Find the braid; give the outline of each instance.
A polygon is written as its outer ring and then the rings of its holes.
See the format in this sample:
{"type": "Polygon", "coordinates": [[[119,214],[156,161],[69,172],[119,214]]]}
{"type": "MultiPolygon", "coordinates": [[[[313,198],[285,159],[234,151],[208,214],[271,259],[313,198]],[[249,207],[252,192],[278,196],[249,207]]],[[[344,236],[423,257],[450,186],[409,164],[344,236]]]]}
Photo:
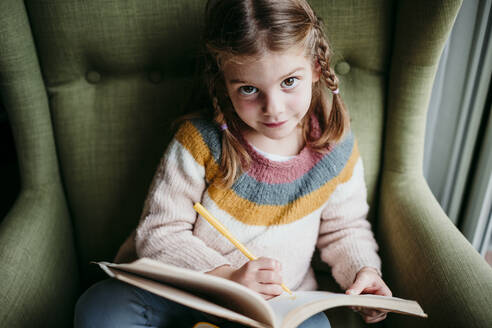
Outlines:
{"type": "Polygon", "coordinates": [[[221,106],[221,104],[227,104],[227,100],[220,96],[226,93],[223,83],[219,60],[208,52],[206,55],[203,73],[204,82],[207,87],[208,95],[211,102],[212,111],[211,116],[213,121],[219,126],[228,126],[222,132],[222,151],[219,169],[219,185],[225,188],[230,187],[239,176],[243,170],[246,170],[250,162],[250,156],[235,136],[240,130],[237,124],[239,118],[235,117],[234,110],[227,106],[221,106]]]}
{"type": "Polygon", "coordinates": [[[309,142],[314,149],[321,149],[331,142],[337,142],[342,138],[349,125],[349,120],[348,113],[340,95],[337,91],[339,87],[339,80],[332,68],[330,66],[330,61],[332,54],[331,49],[324,33],[322,21],[316,17],[313,23],[314,27],[313,29],[314,37],[313,43],[314,47],[314,56],[317,60],[320,66],[321,72],[320,78],[322,82],[333,94],[331,107],[330,109],[321,90],[321,97],[315,109],[320,125],[321,131],[321,135],[317,140],[309,142]]]}

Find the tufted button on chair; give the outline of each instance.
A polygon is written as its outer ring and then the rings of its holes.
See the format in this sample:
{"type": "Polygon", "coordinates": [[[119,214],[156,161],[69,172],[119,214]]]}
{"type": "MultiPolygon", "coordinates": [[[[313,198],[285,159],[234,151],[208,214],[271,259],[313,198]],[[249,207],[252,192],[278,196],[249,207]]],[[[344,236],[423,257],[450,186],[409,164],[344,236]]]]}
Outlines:
{"type": "Polygon", "coordinates": [[[336,74],[341,75],[347,75],[350,71],[350,64],[345,61],[341,61],[335,64],[335,70],[336,74]]]}
{"type": "MultiPolygon", "coordinates": [[[[0,218],[0,323],[6,327],[71,327],[74,303],[81,292],[104,275],[90,260],[112,260],[118,248],[136,225],[155,169],[170,137],[170,124],[181,112],[191,95],[195,59],[199,46],[204,0],[42,0],[1,0],[0,5],[0,100],[10,119],[18,155],[22,189],[6,218],[0,218]]],[[[460,6],[460,0],[403,1],[375,0],[312,0],[312,5],[323,19],[335,53],[333,64],[341,82],[341,93],[351,113],[352,128],[357,137],[366,171],[370,215],[380,247],[384,278],[396,296],[418,300],[430,317],[426,320],[391,314],[382,324],[389,327],[484,327],[492,323],[492,271],[445,215],[427,187],[422,171],[426,109],[440,54],[460,6]]],[[[334,327],[364,327],[359,316],[346,309],[334,309],[328,313],[334,327]]],[[[314,259],[320,286],[337,291],[328,268],[314,259]]]]}

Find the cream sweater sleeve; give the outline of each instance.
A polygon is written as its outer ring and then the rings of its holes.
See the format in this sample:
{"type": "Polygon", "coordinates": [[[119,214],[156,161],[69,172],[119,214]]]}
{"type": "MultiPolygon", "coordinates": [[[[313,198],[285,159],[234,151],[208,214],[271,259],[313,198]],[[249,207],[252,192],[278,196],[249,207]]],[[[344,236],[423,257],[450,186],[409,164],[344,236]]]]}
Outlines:
{"type": "Polygon", "coordinates": [[[193,227],[198,215],[193,208],[194,203],[200,201],[206,186],[205,179],[205,168],[187,148],[177,140],[173,139],[164,155],[156,172],[146,200],[140,222],[137,228],[135,241],[137,256],[142,257],[147,257],[170,264],[199,271],[206,272],[225,264],[230,264],[226,258],[206,244],[200,239],[193,235],[193,227]]]}
{"type": "Polygon", "coordinates": [[[377,253],[378,246],[374,238],[370,223],[366,219],[369,207],[366,201],[366,190],[362,160],[360,156],[353,170],[352,177],[346,182],[337,186],[322,212],[321,217],[320,231],[318,239],[317,246],[320,250],[322,260],[331,266],[333,277],[344,290],[351,286],[358,271],[365,266],[374,267],[380,272],[381,261],[377,253]]]}

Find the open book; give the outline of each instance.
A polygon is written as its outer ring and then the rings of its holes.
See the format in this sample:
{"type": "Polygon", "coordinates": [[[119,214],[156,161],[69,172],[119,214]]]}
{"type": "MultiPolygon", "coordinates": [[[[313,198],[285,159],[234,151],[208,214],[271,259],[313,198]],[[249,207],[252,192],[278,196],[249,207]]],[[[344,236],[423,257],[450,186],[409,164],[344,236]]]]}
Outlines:
{"type": "Polygon", "coordinates": [[[127,264],[116,264],[105,262],[96,263],[110,276],[176,302],[195,309],[252,327],[265,328],[286,328],[295,327],[314,314],[333,307],[346,306],[370,307],[398,313],[423,317],[427,317],[417,302],[398,298],[373,295],[349,295],[319,291],[294,291],[292,295],[285,293],[270,300],[266,301],[257,293],[242,285],[226,279],[162,263],[147,258],[143,258],[127,264]]]}

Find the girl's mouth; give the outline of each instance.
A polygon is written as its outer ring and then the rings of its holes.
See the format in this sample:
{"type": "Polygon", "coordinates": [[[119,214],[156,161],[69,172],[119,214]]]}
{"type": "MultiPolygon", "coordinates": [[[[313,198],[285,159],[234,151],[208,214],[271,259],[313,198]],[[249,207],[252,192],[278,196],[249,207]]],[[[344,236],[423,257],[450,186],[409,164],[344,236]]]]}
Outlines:
{"type": "Polygon", "coordinates": [[[278,127],[282,125],[288,121],[282,121],[282,122],[266,123],[262,123],[266,126],[270,128],[273,128],[278,127]]]}

